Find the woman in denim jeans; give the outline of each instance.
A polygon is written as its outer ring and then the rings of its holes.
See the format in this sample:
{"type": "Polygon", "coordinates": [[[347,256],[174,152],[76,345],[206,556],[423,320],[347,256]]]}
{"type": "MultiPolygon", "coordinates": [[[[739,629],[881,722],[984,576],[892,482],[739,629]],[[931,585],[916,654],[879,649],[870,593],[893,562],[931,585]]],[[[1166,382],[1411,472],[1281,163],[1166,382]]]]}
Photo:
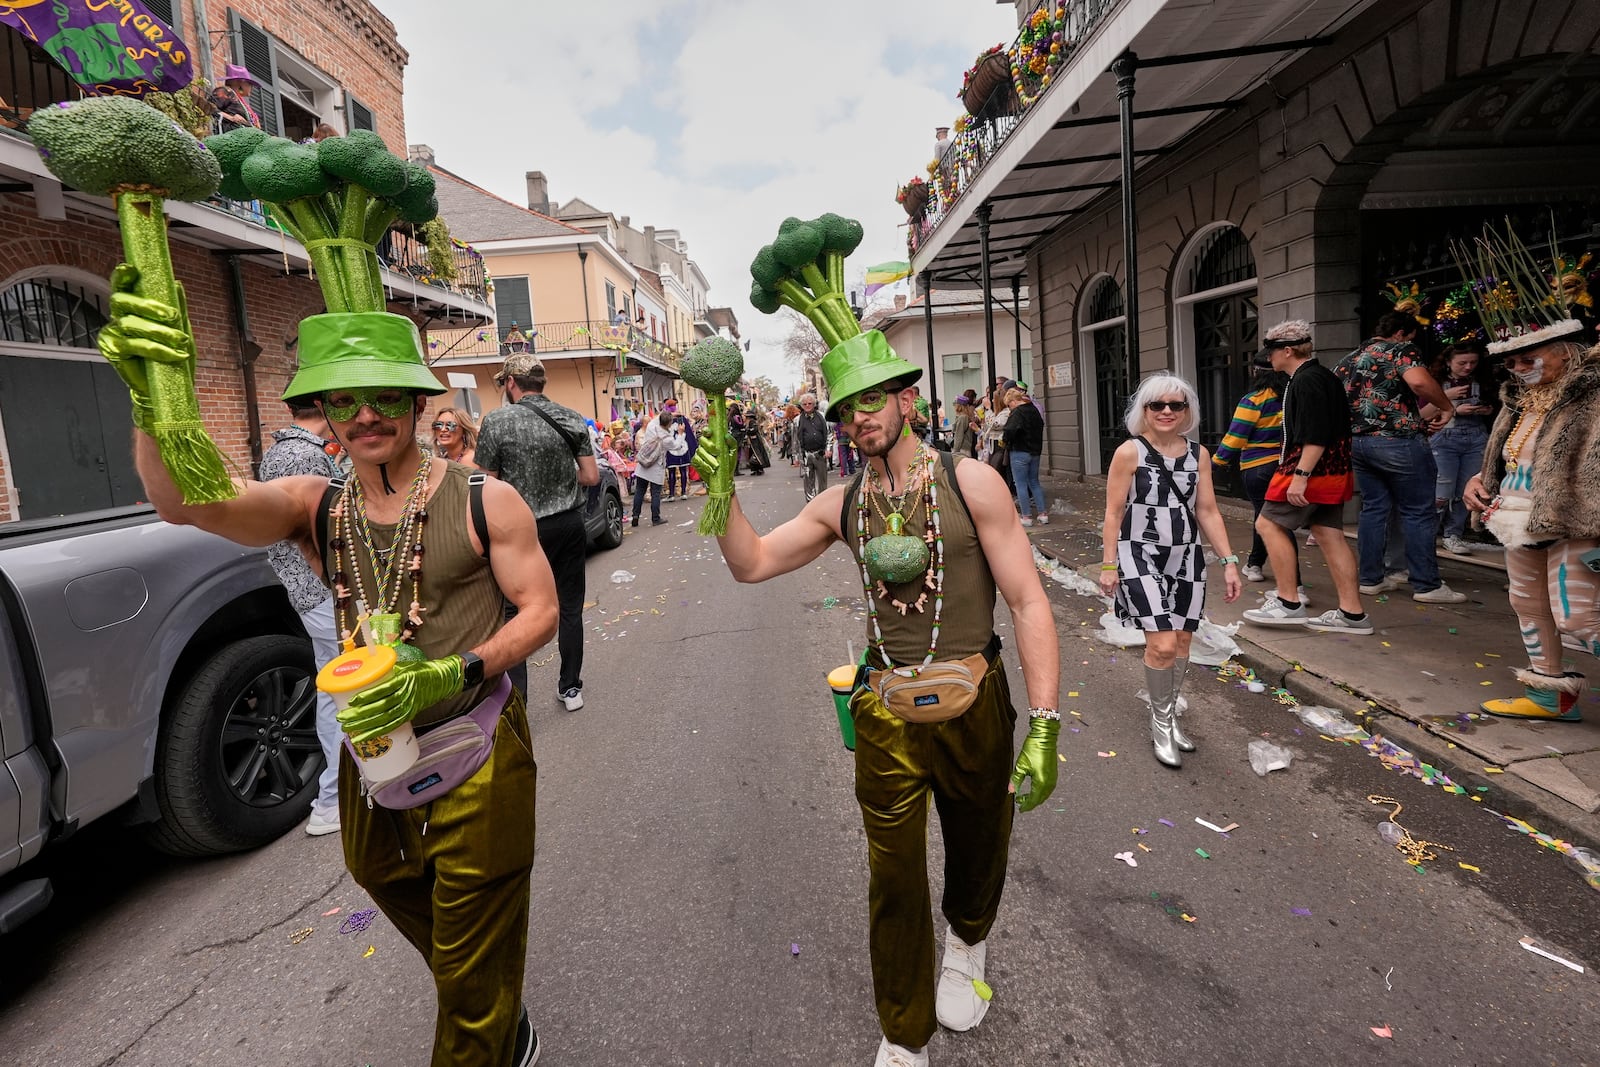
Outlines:
{"type": "Polygon", "coordinates": [[[1037,513],[1037,520],[1042,526],[1048,523],[1044,492],[1039,479],[1039,464],[1042,451],[1044,427],[1042,417],[1025,392],[1018,388],[1012,388],[1004,395],[1008,413],[1002,438],[1008,450],[1016,497],[1023,527],[1034,525],[1033,511],[1037,513]]]}
{"type": "MultiPolygon", "coordinates": [[[[1444,544],[1447,551],[1460,555],[1470,554],[1474,546],[1464,539],[1469,513],[1462,500],[1463,487],[1481,470],[1484,449],[1497,405],[1493,399],[1494,390],[1478,372],[1486,349],[1478,341],[1463,341],[1446,348],[1432,371],[1447,396],[1455,405],[1455,417],[1430,438],[1430,446],[1437,466],[1436,505],[1442,519],[1444,544]]],[[[1433,414],[1431,408],[1422,412],[1425,419],[1433,414]]]]}

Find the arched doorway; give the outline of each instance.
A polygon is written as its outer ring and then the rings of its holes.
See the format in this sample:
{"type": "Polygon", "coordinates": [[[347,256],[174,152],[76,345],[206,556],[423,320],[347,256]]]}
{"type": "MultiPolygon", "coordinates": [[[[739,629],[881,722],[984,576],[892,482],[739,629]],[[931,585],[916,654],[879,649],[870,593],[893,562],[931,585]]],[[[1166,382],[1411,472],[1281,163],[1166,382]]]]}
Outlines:
{"type": "MultiPolygon", "coordinates": [[[[1229,426],[1236,401],[1245,392],[1252,375],[1251,363],[1258,346],[1257,283],[1255,263],[1247,237],[1236,225],[1224,224],[1202,232],[1192,246],[1187,269],[1180,273],[1181,294],[1173,298],[1178,317],[1174,332],[1180,343],[1178,373],[1192,373],[1201,404],[1199,431],[1200,441],[1213,452],[1229,426]]],[[[1217,489],[1236,494],[1243,493],[1233,466],[1218,474],[1217,489]]]]}
{"type": "Polygon", "coordinates": [[[1086,400],[1085,425],[1086,469],[1107,472],[1114,450],[1126,436],[1123,417],[1132,382],[1129,364],[1124,303],[1120,287],[1111,276],[1104,276],[1087,286],[1087,299],[1080,303],[1080,350],[1085,356],[1085,379],[1094,381],[1093,392],[1086,400]]]}
{"type": "Polygon", "coordinates": [[[9,519],[73,514],[138,502],[142,494],[129,447],[130,407],[127,387],[98,353],[95,338],[107,319],[104,282],[74,279],[70,270],[31,272],[0,291],[0,439],[10,497],[9,519]]]}

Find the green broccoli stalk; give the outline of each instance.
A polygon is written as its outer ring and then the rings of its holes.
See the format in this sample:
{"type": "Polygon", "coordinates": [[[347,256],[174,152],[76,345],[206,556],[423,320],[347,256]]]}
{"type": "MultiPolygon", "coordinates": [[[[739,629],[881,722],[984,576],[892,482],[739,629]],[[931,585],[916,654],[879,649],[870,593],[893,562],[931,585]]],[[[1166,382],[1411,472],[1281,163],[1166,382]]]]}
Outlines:
{"type": "Polygon", "coordinates": [[[864,233],[858,222],[830,213],[808,222],[792,217],[784,220],[773,243],[760,249],[751,265],[753,306],[765,313],[774,313],[779,306],[788,306],[808,317],[830,349],[860,333],[859,324],[849,306],[844,289],[843,261],[859,244],[864,233]]]}
{"type": "Polygon", "coordinates": [[[164,200],[199,201],[215,193],[222,178],[217,159],[193,136],[162,113],[136,100],[120,97],[95,97],[38,110],[27,128],[48,168],[63,182],[89,193],[111,197],[116,207],[126,260],[138,271],[133,293],[177,309],[182,330],[189,335],[190,359],[175,364],[148,359],[130,359],[139,369],[129,371],[147,391],[148,403],[135,394],[135,421],[155,438],[163,464],[188,504],[212,503],[233,498],[237,492],[219,450],[205,433],[194,385],[193,344],[184,291],[172,268],[164,200]]]}
{"type": "MultiPolygon", "coordinates": [[[[729,435],[726,391],[739,381],[744,371],[744,362],[738,345],[724,337],[714,336],[697,343],[685,354],[681,366],[682,380],[706,393],[709,403],[708,425],[702,438],[718,450],[725,450],[728,445],[738,448],[729,435]]],[[[725,460],[706,478],[707,502],[697,525],[699,534],[719,537],[725,534],[731,507],[735,462],[725,460]]]]}

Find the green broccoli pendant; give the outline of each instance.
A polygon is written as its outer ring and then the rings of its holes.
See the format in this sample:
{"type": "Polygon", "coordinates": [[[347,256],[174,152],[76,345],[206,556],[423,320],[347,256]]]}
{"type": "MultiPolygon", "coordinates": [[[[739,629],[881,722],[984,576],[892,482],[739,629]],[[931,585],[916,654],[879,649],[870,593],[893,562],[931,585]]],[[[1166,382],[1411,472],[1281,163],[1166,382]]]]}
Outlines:
{"type": "Polygon", "coordinates": [[[930,558],[930,549],[923,539],[906,535],[904,531],[904,518],[897,511],[886,517],[886,532],[868,541],[863,551],[863,561],[870,577],[879,581],[892,584],[902,584],[917,580],[926,572],[930,558]]]}

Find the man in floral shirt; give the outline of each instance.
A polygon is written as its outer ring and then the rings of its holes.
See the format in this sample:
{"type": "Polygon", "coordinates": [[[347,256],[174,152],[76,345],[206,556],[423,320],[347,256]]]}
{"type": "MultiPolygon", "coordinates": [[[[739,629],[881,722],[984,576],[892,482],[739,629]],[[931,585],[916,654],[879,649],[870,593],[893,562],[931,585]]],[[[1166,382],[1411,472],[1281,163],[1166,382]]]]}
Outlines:
{"type": "Polygon", "coordinates": [[[1344,386],[1350,407],[1354,475],[1362,498],[1357,537],[1360,592],[1374,596],[1399,586],[1385,575],[1384,560],[1391,511],[1398,511],[1414,601],[1425,603],[1462,603],[1467,598],[1441,582],[1434,545],[1438,519],[1434,503],[1436,466],[1426,438],[1427,425],[1419,413],[1420,402],[1430,403],[1440,410],[1436,425],[1441,426],[1454,414],[1452,404],[1422,362],[1414,342],[1421,325],[1410,314],[1391,312],[1379,319],[1375,337],[1336,365],[1334,372],[1344,386]]]}

